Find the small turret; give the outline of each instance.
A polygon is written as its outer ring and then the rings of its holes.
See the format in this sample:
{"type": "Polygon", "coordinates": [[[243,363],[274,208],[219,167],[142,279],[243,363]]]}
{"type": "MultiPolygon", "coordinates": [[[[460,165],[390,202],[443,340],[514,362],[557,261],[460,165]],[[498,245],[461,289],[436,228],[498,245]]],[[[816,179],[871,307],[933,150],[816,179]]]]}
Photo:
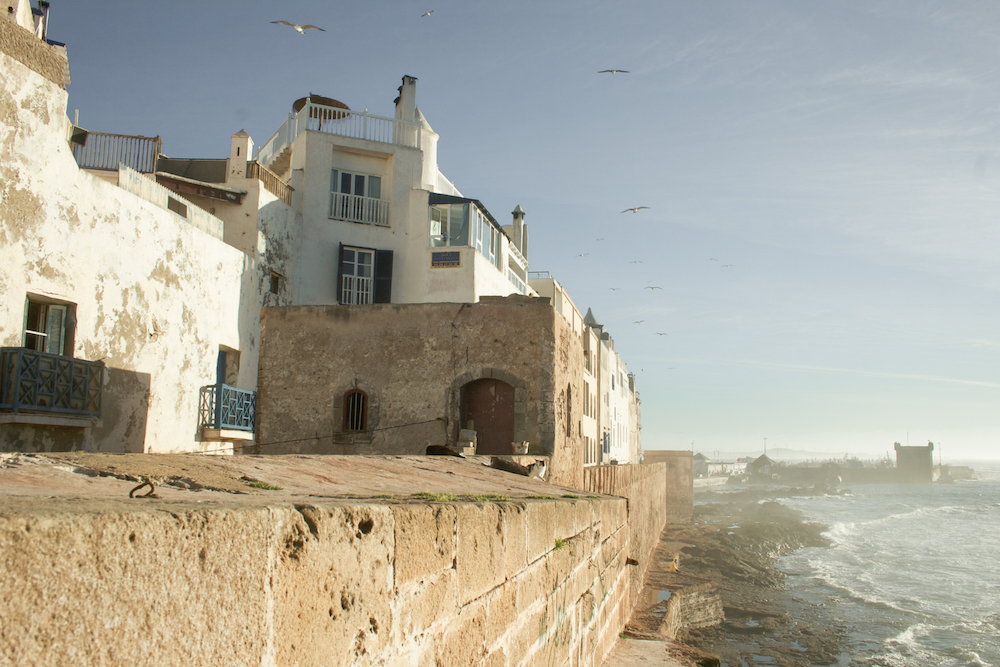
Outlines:
{"type": "Polygon", "coordinates": [[[241,179],[246,177],[246,165],[253,151],[254,144],[252,138],[242,129],[231,137],[231,150],[229,158],[229,167],[227,179],[241,179]]]}

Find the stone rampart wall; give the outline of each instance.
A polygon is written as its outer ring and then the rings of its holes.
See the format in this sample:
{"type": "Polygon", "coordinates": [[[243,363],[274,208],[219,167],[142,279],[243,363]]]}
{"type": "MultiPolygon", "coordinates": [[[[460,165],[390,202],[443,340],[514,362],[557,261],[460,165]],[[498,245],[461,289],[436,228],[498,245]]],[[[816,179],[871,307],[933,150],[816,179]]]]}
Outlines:
{"type": "Polygon", "coordinates": [[[689,523],[693,517],[693,459],[692,452],[688,450],[648,450],[643,453],[644,464],[652,464],[661,463],[667,466],[667,489],[666,493],[667,515],[667,523],[689,523]]]}
{"type": "Polygon", "coordinates": [[[649,465],[600,466],[584,468],[584,489],[591,493],[599,493],[627,498],[628,518],[631,534],[628,556],[638,563],[636,576],[630,581],[630,610],[638,599],[643,583],[645,573],[649,567],[651,555],[658,542],[667,518],[667,489],[669,482],[667,465],[661,463],[649,465]]]}
{"type": "Polygon", "coordinates": [[[630,615],[629,582],[637,570],[625,564],[630,549],[626,502],[615,497],[482,503],[329,502],[304,505],[236,506],[141,501],[5,502],[0,510],[0,617],[4,618],[0,665],[132,664],[181,665],[481,665],[495,667],[539,665],[600,665],[630,615]]]}

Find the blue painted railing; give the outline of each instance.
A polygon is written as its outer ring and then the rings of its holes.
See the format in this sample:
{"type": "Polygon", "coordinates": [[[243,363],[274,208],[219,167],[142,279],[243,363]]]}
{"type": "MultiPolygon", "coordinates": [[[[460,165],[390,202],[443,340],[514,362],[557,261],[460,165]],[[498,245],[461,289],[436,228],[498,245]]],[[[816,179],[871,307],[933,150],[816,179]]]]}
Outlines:
{"type": "Polygon", "coordinates": [[[0,411],[17,413],[21,411],[58,413],[79,416],[100,417],[101,411],[104,363],[100,361],[90,361],[22,348],[0,348],[0,411]]]}
{"type": "Polygon", "coordinates": [[[202,387],[200,395],[199,419],[202,426],[217,429],[230,429],[248,431],[252,432],[255,428],[256,392],[238,389],[224,384],[216,384],[202,387]]]}

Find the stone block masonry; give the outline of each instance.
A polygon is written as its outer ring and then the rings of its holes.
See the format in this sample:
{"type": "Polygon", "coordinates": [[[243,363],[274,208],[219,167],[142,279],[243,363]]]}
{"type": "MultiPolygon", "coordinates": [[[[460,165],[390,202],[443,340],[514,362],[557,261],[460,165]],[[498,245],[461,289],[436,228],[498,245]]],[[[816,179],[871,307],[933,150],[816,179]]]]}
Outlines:
{"type": "Polygon", "coordinates": [[[427,502],[328,500],[312,503],[210,503],[153,501],[138,507],[136,501],[61,499],[40,502],[7,497],[0,506],[0,619],[0,665],[214,665],[424,665],[461,666],[600,665],[629,616],[632,567],[625,565],[631,538],[624,498],[525,499],[506,502],[427,502]]]}

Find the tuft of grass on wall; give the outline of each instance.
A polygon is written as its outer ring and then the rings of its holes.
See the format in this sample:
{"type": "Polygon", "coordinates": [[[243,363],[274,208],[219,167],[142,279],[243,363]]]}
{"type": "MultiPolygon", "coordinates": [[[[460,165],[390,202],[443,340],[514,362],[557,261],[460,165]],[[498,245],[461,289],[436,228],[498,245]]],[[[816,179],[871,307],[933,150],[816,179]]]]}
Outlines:
{"type": "Polygon", "coordinates": [[[501,494],[494,494],[488,493],[486,494],[467,494],[462,496],[462,498],[475,502],[509,502],[511,497],[501,494]]]}
{"type": "Polygon", "coordinates": [[[248,482],[248,486],[259,489],[266,490],[282,490],[283,487],[258,480],[248,482]]]}
{"type": "Polygon", "coordinates": [[[560,538],[555,538],[554,550],[557,551],[563,549],[568,543],[566,539],[560,538]]]}
{"type": "Polygon", "coordinates": [[[412,494],[412,497],[423,500],[435,502],[452,502],[458,499],[454,494],[446,493],[417,492],[419,493],[412,494]]]}

